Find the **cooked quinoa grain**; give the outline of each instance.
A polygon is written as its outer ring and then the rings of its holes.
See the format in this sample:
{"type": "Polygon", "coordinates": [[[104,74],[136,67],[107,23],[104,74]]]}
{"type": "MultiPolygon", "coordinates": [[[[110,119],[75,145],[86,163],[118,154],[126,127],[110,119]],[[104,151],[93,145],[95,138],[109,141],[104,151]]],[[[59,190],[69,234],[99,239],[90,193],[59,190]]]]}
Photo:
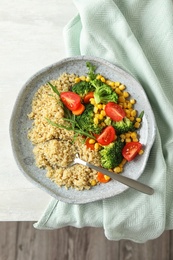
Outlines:
{"type": "MultiPolygon", "coordinates": [[[[94,164],[100,167],[100,156],[98,152],[87,148],[82,137],[74,138],[74,132],[64,129],[56,127],[48,123],[47,118],[58,124],[68,125],[68,122],[64,121],[64,111],[62,108],[59,96],[55,94],[49,85],[46,84],[41,86],[35,94],[32,103],[32,111],[28,116],[33,122],[32,128],[28,132],[28,137],[34,146],[33,153],[34,153],[37,167],[46,169],[47,173],[46,176],[58,185],[68,188],[74,188],[78,190],[88,189],[98,183],[97,178],[97,172],[87,167],[80,165],[75,165],[70,168],[61,168],[68,165],[73,159],[77,151],[79,154],[81,159],[85,160],[94,164]]],[[[76,75],[63,73],[57,80],[52,80],[51,84],[55,86],[59,92],[68,91],[75,82],[76,75]]]]}

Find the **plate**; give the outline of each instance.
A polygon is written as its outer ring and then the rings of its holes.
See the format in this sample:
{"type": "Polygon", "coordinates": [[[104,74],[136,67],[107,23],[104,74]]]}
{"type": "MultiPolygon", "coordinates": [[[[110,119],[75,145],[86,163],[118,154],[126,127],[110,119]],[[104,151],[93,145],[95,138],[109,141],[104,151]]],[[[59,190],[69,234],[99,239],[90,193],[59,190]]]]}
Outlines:
{"type": "Polygon", "coordinates": [[[86,67],[86,61],[90,61],[94,65],[96,65],[97,69],[96,71],[113,81],[118,81],[126,85],[128,91],[137,102],[134,108],[140,112],[144,110],[145,112],[143,118],[142,126],[139,131],[140,141],[143,144],[145,151],[143,155],[138,157],[134,160],[126,165],[122,174],[123,175],[133,179],[138,179],[144,170],[149,156],[149,154],[155,138],[155,119],[148,99],[141,85],[129,74],[117,66],[110,63],[106,60],[94,57],[84,56],[77,56],[64,59],[52,65],[45,68],[38,72],[29,79],[23,87],[20,92],[15,103],[12,114],[10,124],[10,135],[12,147],[15,159],[20,170],[28,179],[38,187],[49,193],[53,197],[63,202],[79,204],[87,203],[111,197],[121,193],[129,187],[114,180],[112,180],[106,184],[102,184],[92,187],[90,190],[78,191],[74,189],[67,189],[64,187],[60,187],[46,177],[46,172],[42,169],[38,169],[35,165],[35,159],[32,150],[33,150],[33,146],[27,138],[27,134],[28,130],[31,126],[32,122],[28,119],[27,114],[30,113],[33,96],[40,86],[51,80],[59,77],[63,72],[74,73],[78,75],[85,75],[88,71],[86,67]]]}

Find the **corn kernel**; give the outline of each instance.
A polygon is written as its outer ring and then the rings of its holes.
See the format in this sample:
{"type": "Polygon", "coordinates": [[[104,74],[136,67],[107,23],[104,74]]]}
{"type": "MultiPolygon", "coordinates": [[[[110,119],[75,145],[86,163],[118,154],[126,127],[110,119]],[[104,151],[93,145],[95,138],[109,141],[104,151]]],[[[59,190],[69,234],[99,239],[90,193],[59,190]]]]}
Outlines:
{"type": "Polygon", "coordinates": [[[130,99],[130,103],[133,104],[137,103],[136,102],[136,100],[134,99],[130,99]]]}
{"type": "Polygon", "coordinates": [[[121,84],[119,87],[120,90],[124,90],[126,88],[125,85],[121,84]]]}
{"type": "Polygon", "coordinates": [[[134,117],[135,117],[137,113],[136,110],[132,110],[131,112],[131,116],[134,117]]]}
{"type": "Polygon", "coordinates": [[[96,113],[95,116],[95,118],[99,119],[100,114],[96,113]]]}
{"type": "Polygon", "coordinates": [[[141,118],[136,118],[136,121],[140,123],[141,122],[141,118]]]}
{"type": "Polygon", "coordinates": [[[97,80],[101,79],[102,76],[100,74],[98,75],[97,75],[96,79],[99,79],[97,80]]]}
{"type": "Polygon", "coordinates": [[[100,110],[102,111],[100,112],[102,116],[106,116],[106,112],[104,110],[100,110]]]}
{"type": "Polygon", "coordinates": [[[116,88],[115,91],[118,95],[122,95],[122,93],[120,89],[118,88],[116,88]]]}
{"type": "Polygon", "coordinates": [[[103,107],[103,105],[101,104],[99,104],[97,105],[98,109],[102,109],[103,107]]]}
{"type": "Polygon", "coordinates": [[[131,142],[131,138],[126,138],[125,141],[127,143],[131,142]]]}
{"type": "Polygon", "coordinates": [[[87,83],[88,81],[89,83],[90,79],[87,75],[86,80],[87,83]]]}
{"type": "Polygon", "coordinates": [[[106,80],[103,76],[99,79],[104,83],[106,82],[106,80]]]}
{"type": "Polygon", "coordinates": [[[140,123],[139,122],[135,122],[134,126],[135,128],[139,128],[140,127],[140,123]]]}
{"type": "Polygon", "coordinates": [[[93,105],[95,105],[95,99],[94,98],[90,98],[90,103],[93,105]]]}
{"type": "Polygon", "coordinates": [[[144,152],[142,149],[139,151],[139,155],[142,155],[144,152]]]}
{"type": "Polygon", "coordinates": [[[98,117],[98,119],[102,120],[103,119],[103,115],[101,114],[99,114],[98,117]]]}
{"type": "Polygon", "coordinates": [[[120,104],[121,102],[124,103],[125,102],[125,98],[122,96],[120,96],[118,100],[119,100],[120,104]]]}
{"type": "Polygon", "coordinates": [[[111,81],[108,82],[110,83],[106,83],[110,86],[112,86],[110,87],[114,89],[115,87],[115,83],[111,81]]]}
{"type": "Polygon", "coordinates": [[[123,139],[125,139],[127,137],[123,134],[122,134],[119,136],[123,139]]]}
{"type": "Polygon", "coordinates": [[[138,138],[133,138],[133,142],[138,142],[139,141],[138,138]]]}
{"type": "Polygon", "coordinates": [[[130,111],[127,109],[125,109],[126,116],[129,117],[130,117],[130,111]]]}
{"type": "Polygon", "coordinates": [[[132,104],[129,102],[127,102],[127,108],[131,109],[132,108],[132,104]]]}
{"type": "Polygon", "coordinates": [[[111,179],[109,176],[105,175],[104,176],[105,180],[107,180],[107,181],[111,179]]]}
{"type": "Polygon", "coordinates": [[[117,166],[119,167],[115,167],[114,170],[114,172],[119,173],[122,171],[121,167],[117,166]]]}
{"type": "Polygon", "coordinates": [[[97,113],[98,111],[98,107],[96,106],[94,106],[94,113],[97,113]]]}
{"type": "Polygon", "coordinates": [[[125,98],[129,97],[129,93],[125,91],[124,90],[123,95],[125,98]]]}
{"type": "Polygon", "coordinates": [[[124,109],[128,108],[126,109],[129,111],[128,107],[128,103],[126,102],[124,102],[123,105],[124,109]]]}
{"type": "Polygon", "coordinates": [[[82,80],[78,77],[76,78],[75,79],[75,83],[78,83],[82,80]]]}
{"type": "Polygon", "coordinates": [[[123,105],[124,108],[127,108],[127,102],[124,102],[123,105]]]}
{"type": "Polygon", "coordinates": [[[111,81],[110,80],[106,80],[105,84],[106,83],[108,85],[110,85],[111,81]]]}
{"type": "Polygon", "coordinates": [[[118,87],[120,86],[120,82],[114,82],[115,86],[118,87]]]}
{"type": "Polygon", "coordinates": [[[80,79],[83,81],[87,80],[86,79],[86,77],[84,76],[80,76],[80,79]]]}
{"type": "Polygon", "coordinates": [[[130,138],[131,137],[131,133],[129,132],[130,133],[126,133],[125,136],[126,138],[130,138]]]}
{"type": "Polygon", "coordinates": [[[94,150],[98,151],[100,148],[100,147],[99,143],[95,143],[94,146],[94,150]]]}
{"type": "Polygon", "coordinates": [[[94,144],[95,142],[95,140],[93,139],[89,139],[89,144],[94,144]]]}
{"type": "Polygon", "coordinates": [[[131,116],[130,118],[129,116],[130,121],[132,121],[133,122],[135,118],[131,116]]]}
{"type": "Polygon", "coordinates": [[[91,180],[90,184],[91,182],[91,186],[95,186],[97,184],[96,180],[91,180]]]}
{"type": "Polygon", "coordinates": [[[132,132],[131,135],[131,136],[133,139],[137,137],[137,133],[136,132],[132,132]]]}

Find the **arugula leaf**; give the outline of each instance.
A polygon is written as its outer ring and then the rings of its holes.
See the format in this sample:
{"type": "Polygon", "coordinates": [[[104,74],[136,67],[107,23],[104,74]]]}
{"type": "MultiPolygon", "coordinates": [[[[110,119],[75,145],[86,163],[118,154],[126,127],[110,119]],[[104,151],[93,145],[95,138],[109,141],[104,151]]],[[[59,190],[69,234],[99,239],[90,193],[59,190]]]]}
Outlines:
{"type": "Polygon", "coordinates": [[[69,127],[59,124],[56,123],[47,118],[44,118],[48,121],[47,122],[53,126],[66,129],[67,130],[72,130],[71,127],[69,127]]]}
{"type": "Polygon", "coordinates": [[[138,118],[142,119],[144,114],[144,111],[142,111],[138,117],[138,118]]]}
{"type": "Polygon", "coordinates": [[[60,96],[60,94],[56,87],[54,86],[49,82],[47,82],[47,83],[58,96],[60,96]]]}
{"type": "Polygon", "coordinates": [[[56,123],[47,118],[45,118],[50,125],[51,123],[51,125],[56,127],[65,129],[69,131],[71,130],[78,134],[82,135],[83,136],[89,137],[90,138],[95,139],[95,137],[89,133],[84,131],[80,128],[79,129],[76,125],[76,122],[72,120],[64,118],[63,119],[67,121],[71,122],[71,126],[67,126],[59,124],[56,123]]]}

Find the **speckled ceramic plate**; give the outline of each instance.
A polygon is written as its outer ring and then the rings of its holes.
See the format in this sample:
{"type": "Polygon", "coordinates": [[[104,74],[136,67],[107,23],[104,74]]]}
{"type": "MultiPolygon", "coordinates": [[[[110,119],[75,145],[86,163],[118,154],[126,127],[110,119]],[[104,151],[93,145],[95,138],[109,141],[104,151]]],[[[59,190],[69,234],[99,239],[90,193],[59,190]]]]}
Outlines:
{"type": "Polygon", "coordinates": [[[40,188],[44,190],[57,199],[64,202],[80,204],[108,198],[119,194],[127,189],[128,187],[116,181],[112,180],[106,184],[102,184],[94,187],[89,190],[82,191],[78,191],[74,189],[67,189],[63,187],[59,187],[45,176],[45,171],[36,167],[33,152],[32,153],[33,147],[31,143],[27,138],[27,134],[28,130],[31,126],[32,122],[27,118],[27,114],[31,111],[31,104],[34,94],[42,84],[44,84],[48,81],[58,78],[63,72],[72,73],[82,75],[87,74],[86,61],[89,61],[97,67],[97,71],[106,77],[113,81],[119,81],[127,86],[127,90],[137,101],[135,108],[140,112],[144,110],[145,112],[142,125],[139,131],[140,137],[140,141],[146,149],[143,155],[138,157],[134,160],[126,165],[122,174],[133,179],[138,179],[144,170],[148,159],[149,154],[155,138],[155,122],[152,110],[146,95],[140,84],[130,75],[120,68],[100,58],[83,56],[64,59],[58,62],[57,63],[43,69],[30,78],[24,86],[19,94],[15,104],[11,118],[10,127],[10,131],[11,141],[15,159],[19,168],[28,179],[40,188]]]}

